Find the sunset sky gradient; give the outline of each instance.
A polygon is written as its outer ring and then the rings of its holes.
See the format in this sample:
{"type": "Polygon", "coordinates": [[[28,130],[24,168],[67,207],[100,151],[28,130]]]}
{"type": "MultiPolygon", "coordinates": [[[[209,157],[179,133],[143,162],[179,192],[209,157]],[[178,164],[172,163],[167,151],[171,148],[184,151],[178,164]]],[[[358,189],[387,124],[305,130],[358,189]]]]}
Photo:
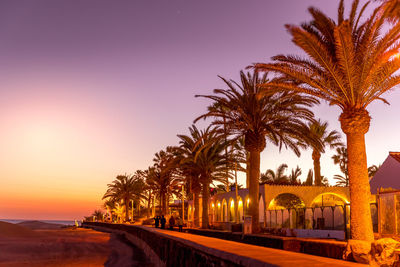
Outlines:
{"type": "MultiPolygon", "coordinates": [[[[0,219],[80,219],[101,206],[106,186],[117,174],[132,173],[138,169],[145,169],[152,164],[153,154],[169,145],[178,145],[177,134],[185,134],[193,119],[204,112],[209,102],[204,99],[194,98],[194,94],[206,94],[223,85],[217,75],[238,80],[240,70],[255,62],[265,62],[278,53],[301,53],[290,41],[290,37],[283,27],[285,23],[298,24],[309,19],[306,9],[311,5],[316,6],[336,18],[338,1],[314,0],[224,1],[108,1],[96,0],[80,1],[54,0],[20,1],[5,0],[0,3],[0,219]]],[[[369,107],[372,118],[370,131],[366,136],[368,165],[382,163],[390,151],[400,151],[399,133],[400,89],[385,95],[391,106],[376,102],[369,107]]],[[[311,151],[304,151],[299,159],[290,151],[280,151],[268,143],[261,157],[261,172],[287,162],[289,170],[299,165],[303,170],[303,181],[312,164],[311,151]]],[[[330,129],[341,130],[338,121],[339,109],[322,104],[314,109],[316,116],[329,122],[330,129]]],[[[333,175],[341,173],[331,160],[332,152],[328,152],[321,159],[322,174],[334,184],[333,175]]],[[[244,175],[239,180],[244,184],[244,175]]]]}

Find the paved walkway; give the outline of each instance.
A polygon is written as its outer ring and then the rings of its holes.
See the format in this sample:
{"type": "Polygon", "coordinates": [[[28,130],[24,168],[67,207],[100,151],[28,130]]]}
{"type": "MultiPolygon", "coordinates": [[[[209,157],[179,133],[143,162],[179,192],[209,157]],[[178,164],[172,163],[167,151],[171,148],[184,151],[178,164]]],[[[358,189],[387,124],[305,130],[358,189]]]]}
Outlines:
{"type": "Polygon", "coordinates": [[[287,266],[293,267],[308,266],[327,266],[331,267],[336,266],[366,266],[366,265],[345,261],[328,258],[305,254],[258,246],[208,237],[181,232],[157,229],[150,227],[153,230],[164,234],[170,236],[181,239],[185,242],[188,241],[217,251],[233,254],[258,260],[266,263],[266,265],[287,266]]]}

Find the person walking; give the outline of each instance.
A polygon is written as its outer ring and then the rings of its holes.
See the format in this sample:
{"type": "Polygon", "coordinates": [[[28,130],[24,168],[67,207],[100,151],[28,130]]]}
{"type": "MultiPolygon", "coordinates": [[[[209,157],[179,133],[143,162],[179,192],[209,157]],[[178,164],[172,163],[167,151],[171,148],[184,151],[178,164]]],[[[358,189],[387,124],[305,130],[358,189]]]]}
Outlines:
{"type": "Polygon", "coordinates": [[[169,220],[169,226],[170,230],[173,230],[173,228],[175,224],[175,220],[173,216],[172,214],[169,220]]]}
{"type": "Polygon", "coordinates": [[[178,226],[179,228],[179,232],[182,232],[183,224],[183,219],[179,216],[177,219],[178,226]]]}
{"type": "Polygon", "coordinates": [[[155,222],[155,228],[158,228],[159,226],[160,221],[160,217],[159,216],[155,216],[154,218],[155,222]]]}
{"type": "Polygon", "coordinates": [[[164,216],[165,215],[161,215],[160,224],[161,222],[161,229],[165,229],[166,220],[164,216]]]}

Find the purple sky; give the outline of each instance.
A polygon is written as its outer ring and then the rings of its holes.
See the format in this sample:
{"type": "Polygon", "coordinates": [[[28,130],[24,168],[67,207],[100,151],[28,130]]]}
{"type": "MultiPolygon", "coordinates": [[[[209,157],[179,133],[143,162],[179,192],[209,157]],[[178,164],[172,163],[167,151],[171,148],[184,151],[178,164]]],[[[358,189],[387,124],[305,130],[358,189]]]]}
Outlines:
{"type": "MultiPolygon", "coordinates": [[[[84,210],[60,213],[56,209],[44,211],[37,218],[79,218],[98,206],[107,184],[119,173],[132,173],[138,169],[145,169],[151,164],[154,153],[167,146],[178,144],[177,134],[186,133],[194,118],[205,111],[209,101],[194,98],[194,94],[206,94],[223,85],[216,75],[237,79],[239,71],[254,62],[268,61],[270,57],[279,53],[299,53],[282,25],[287,23],[298,24],[309,19],[306,8],[315,5],[335,18],[338,1],[273,0],[265,1],[68,1],[0,1],[0,148],[0,217],[35,217],[12,203],[21,187],[38,194],[22,194],[26,201],[21,206],[38,201],[54,201],[55,195],[66,194],[61,202],[75,201],[88,203],[84,210]],[[79,187],[73,195],[64,192],[69,188],[76,188],[77,183],[79,187]]],[[[400,90],[385,95],[393,105],[374,103],[369,109],[373,118],[370,131],[367,135],[367,154],[369,164],[380,164],[390,151],[400,151],[399,133],[400,129],[396,116],[400,116],[400,90]]],[[[298,164],[303,170],[303,180],[312,163],[310,151],[305,151],[299,160],[291,151],[279,151],[268,144],[262,155],[261,172],[287,162],[290,170],[298,164]]],[[[339,109],[322,105],[315,109],[316,116],[329,121],[331,128],[339,130],[339,109]]],[[[328,152],[322,156],[322,174],[330,178],[339,171],[330,158],[332,153],[328,152]]]]}

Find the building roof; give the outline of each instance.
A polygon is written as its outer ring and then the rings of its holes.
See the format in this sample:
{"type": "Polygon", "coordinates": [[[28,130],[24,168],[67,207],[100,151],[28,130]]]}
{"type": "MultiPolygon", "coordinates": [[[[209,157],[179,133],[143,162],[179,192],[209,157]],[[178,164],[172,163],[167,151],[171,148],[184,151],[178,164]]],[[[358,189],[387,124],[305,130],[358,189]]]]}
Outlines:
{"type": "Polygon", "coordinates": [[[370,181],[370,188],[372,194],[376,194],[380,188],[385,188],[400,189],[400,152],[389,152],[388,156],[374,176],[370,181]]]}
{"type": "Polygon", "coordinates": [[[399,162],[400,162],[400,152],[389,152],[390,157],[391,156],[399,162]]]}

